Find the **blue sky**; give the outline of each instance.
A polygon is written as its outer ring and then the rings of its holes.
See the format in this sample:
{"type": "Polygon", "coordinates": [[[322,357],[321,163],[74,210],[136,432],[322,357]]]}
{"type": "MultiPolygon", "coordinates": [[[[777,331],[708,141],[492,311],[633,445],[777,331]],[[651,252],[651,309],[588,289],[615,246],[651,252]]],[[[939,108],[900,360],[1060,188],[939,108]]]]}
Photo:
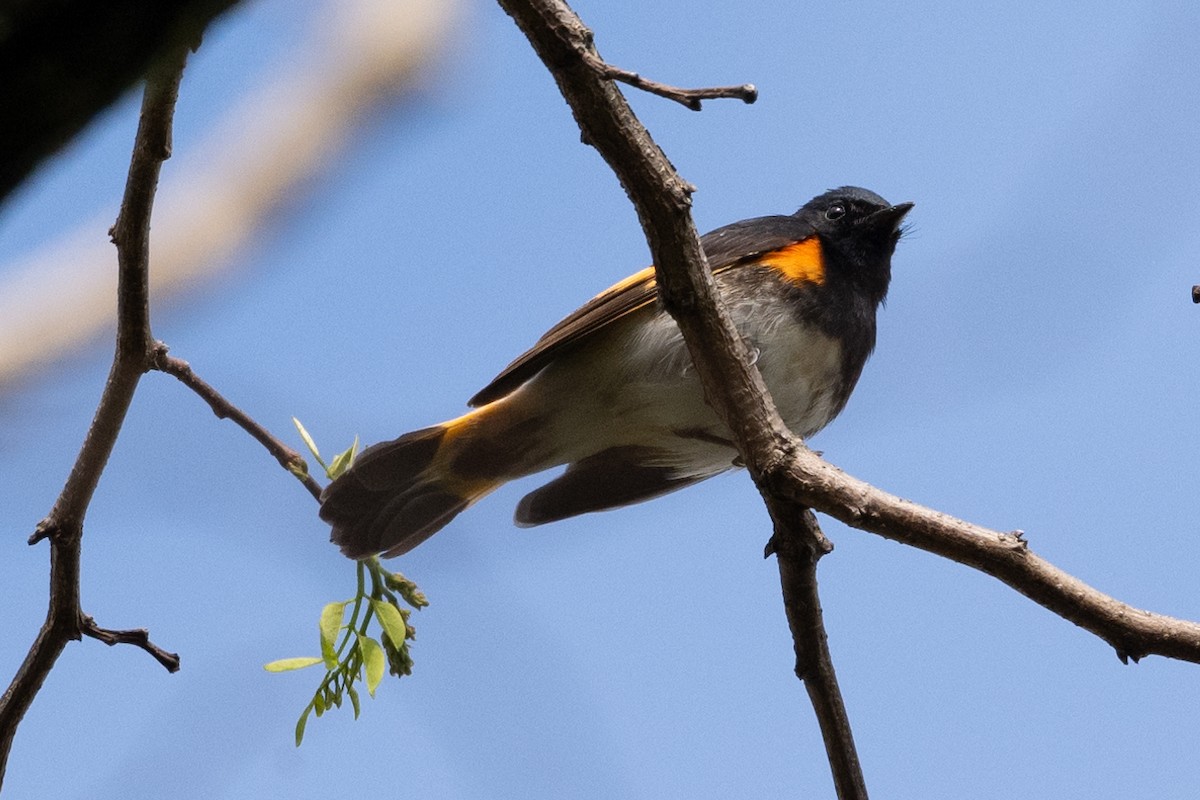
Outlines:
{"type": "MultiPolygon", "coordinates": [[[[1134,606],[1200,620],[1195,484],[1200,471],[1196,308],[1187,293],[1200,279],[1199,43],[1200,7],[1186,3],[965,6],[959,3],[626,3],[577,2],[609,60],[668,83],[757,83],[759,103],[710,102],[699,115],[660,99],[631,93],[634,107],[686,179],[696,184],[695,217],[702,231],[748,216],[789,212],[828,187],[855,183],[917,206],[897,254],[877,351],[845,413],[812,443],[837,465],[890,491],[988,526],[1023,529],[1036,552],[1134,606]]],[[[642,506],[524,531],[511,526],[512,508],[531,482],[502,488],[395,566],[420,583],[433,604],[416,618],[415,675],[384,684],[356,723],[346,710],[310,723],[304,747],[292,747],[292,727],[318,676],[264,674],[262,662],[314,652],[320,606],[353,593],[353,569],[330,545],[311,498],[252,441],[164,375],[146,377],[86,522],[84,606],[103,626],[149,628],[158,643],[183,655],[183,671],[171,677],[137,649],[71,644],[21,727],[6,776],[6,797],[310,798],[399,791],[429,798],[690,798],[832,796],[819,734],[793,663],[774,562],[760,559],[769,521],[747,476],[735,473],[642,506]]],[[[605,164],[585,146],[544,68],[498,6],[466,6],[452,47],[423,97],[371,116],[337,158],[238,254],[232,275],[155,307],[155,333],[235,402],[298,446],[288,419],[298,415],[326,450],[390,437],[462,413],[466,399],[565,312],[648,261],[634,213],[605,164]]],[[[1158,658],[1123,667],[1107,646],[980,573],[827,521],[836,551],[820,565],[826,621],[870,788],[878,797],[1191,797],[1200,781],[1200,671],[1158,658]]],[[[47,549],[23,543],[60,490],[100,393],[112,346],[102,340],[0,394],[0,506],[3,510],[0,673],[11,677],[44,615],[47,549]]],[[[137,114],[131,95],[0,210],[0,263],[100,213],[99,238],[116,213],[137,114]]],[[[180,158],[245,86],[268,74],[304,29],[315,6],[262,0],[224,18],[187,69],[176,122],[180,158]]]]}

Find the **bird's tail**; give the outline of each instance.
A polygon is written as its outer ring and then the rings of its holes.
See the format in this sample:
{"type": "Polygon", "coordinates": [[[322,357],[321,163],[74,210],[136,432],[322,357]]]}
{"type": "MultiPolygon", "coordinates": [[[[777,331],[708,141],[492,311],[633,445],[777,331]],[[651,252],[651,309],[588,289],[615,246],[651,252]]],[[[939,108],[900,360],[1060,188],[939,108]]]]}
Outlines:
{"type": "Polygon", "coordinates": [[[394,440],[377,444],[363,450],[350,469],[330,484],[322,493],[320,516],[333,526],[331,538],[349,558],[361,559],[380,553],[389,558],[408,552],[449,523],[456,515],[510,479],[532,472],[531,460],[537,449],[538,421],[516,415],[505,398],[482,407],[449,422],[408,433],[394,440]]]}

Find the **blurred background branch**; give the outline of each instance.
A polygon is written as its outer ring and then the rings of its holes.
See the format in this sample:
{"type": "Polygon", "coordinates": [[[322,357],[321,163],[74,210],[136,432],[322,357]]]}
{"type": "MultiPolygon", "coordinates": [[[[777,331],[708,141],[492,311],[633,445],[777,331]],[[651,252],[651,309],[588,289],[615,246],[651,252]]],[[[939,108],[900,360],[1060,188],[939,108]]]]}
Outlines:
{"type": "MultiPolygon", "coordinates": [[[[298,188],[325,167],[373,108],[412,96],[421,88],[427,68],[442,50],[457,12],[455,0],[348,0],[329,4],[316,18],[308,41],[275,70],[270,81],[249,92],[212,129],[205,144],[180,157],[175,179],[161,192],[155,217],[155,250],[151,281],[157,299],[178,291],[228,267],[234,254],[277,208],[293,199],[298,188]]],[[[0,387],[109,330],[116,314],[111,248],[100,234],[108,226],[101,215],[19,261],[0,268],[0,387]]],[[[10,84],[10,70],[22,70],[26,64],[0,61],[0,87],[10,84]]],[[[5,115],[14,128],[20,115],[5,115]]]]}

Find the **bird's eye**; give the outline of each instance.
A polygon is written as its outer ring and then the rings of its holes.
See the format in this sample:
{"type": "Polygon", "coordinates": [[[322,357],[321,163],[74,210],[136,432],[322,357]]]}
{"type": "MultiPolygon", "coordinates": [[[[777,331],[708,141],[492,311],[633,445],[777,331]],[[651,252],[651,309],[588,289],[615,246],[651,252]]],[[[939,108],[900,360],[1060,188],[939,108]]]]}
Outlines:
{"type": "Polygon", "coordinates": [[[838,220],[846,214],[846,206],[840,203],[838,203],[831,206],[826,210],[825,215],[826,219],[833,221],[838,220]]]}

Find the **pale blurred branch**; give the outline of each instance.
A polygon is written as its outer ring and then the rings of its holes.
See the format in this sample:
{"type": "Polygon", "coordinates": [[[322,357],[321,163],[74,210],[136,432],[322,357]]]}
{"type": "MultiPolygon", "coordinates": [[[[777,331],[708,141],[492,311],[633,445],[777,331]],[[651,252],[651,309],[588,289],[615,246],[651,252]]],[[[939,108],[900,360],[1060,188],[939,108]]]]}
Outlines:
{"type": "MultiPolygon", "coordinates": [[[[155,264],[150,280],[159,299],[193,286],[230,266],[234,254],[253,237],[272,213],[297,196],[297,186],[329,167],[341,147],[372,110],[416,95],[428,81],[430,65],[444,49],[460,5],[459,0],[336,0],[316,15],[309,39],[289,52],[288,61],[272,68],[270,82],[249,91],[213,127],[204,143],[179,158],[171,171],[177,176],[158,198],[155,219],[155,264]]],[[[100,218],[86,223],[0,271],[0,387],[110,331],[114,315],[115,281],[108,266],[111,251],[93,233],[105,223],[100,218]]]]}

